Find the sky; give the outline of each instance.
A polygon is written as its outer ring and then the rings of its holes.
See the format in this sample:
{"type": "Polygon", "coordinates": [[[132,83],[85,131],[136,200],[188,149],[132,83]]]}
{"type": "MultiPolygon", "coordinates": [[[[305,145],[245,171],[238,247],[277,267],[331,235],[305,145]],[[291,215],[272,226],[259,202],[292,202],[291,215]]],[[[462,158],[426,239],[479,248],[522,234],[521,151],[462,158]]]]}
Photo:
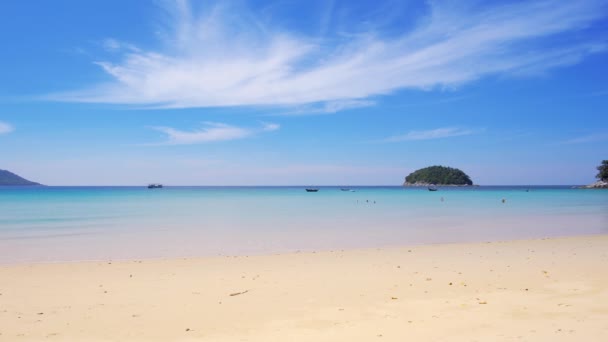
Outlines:
{"type": "Polygon", "coordinates": [[[10,0],[0,3],[0,167],[45,185],[139,185],[155,182],[171,185],[400,185],[408,173],[433,164],[460,168],[480,185],[536,185],[585,184],[593,182],[601,160],[608,159],[608,1],[356,1],[320,0],[298,1],[204,1],[90,0],[21,1],[10,0]]]}

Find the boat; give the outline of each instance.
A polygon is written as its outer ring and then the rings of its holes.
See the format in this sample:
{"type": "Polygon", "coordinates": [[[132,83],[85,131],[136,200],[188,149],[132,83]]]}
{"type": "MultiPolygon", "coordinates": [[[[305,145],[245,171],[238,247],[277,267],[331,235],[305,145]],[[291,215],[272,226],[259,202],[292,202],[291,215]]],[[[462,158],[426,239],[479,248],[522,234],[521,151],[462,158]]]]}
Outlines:
{"type": "Polygon", "coordinates": [[[320,190],[317,188],[306,188],[306,191],[309,192],[317,192],[320,190]]]}
{"type": "Polygon", "coordinates": [[[342,188],[339,190],[344,191],[353,191],[351,189],[347,188],[342,188]]]}
{"type": "Polygon", "coordinates": [[[436,191],[438,190],[436,186],[435,185],[431,185],[428,187],[428,191],[436,191]]]}
{"type": "Polygon", "coordinates": [[[158,184],[154,183],[155,184],[150,184],[147,186],[149,190],[150,189],[163,188],[163,185],[162,184],[158,184]]]}

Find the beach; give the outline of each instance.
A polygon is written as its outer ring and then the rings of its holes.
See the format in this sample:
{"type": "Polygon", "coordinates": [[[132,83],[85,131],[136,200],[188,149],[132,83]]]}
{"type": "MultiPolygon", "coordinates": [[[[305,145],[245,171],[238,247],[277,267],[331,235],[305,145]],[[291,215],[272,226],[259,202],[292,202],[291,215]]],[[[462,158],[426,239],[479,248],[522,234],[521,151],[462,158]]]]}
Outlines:
{"type": "Polygon", "coordinates": [[[606,341],[608,337],[608,234],[573,237],[493,242],[443,244],[403,247],[302,252],[251,256],[234,256],[55,263],[19,263],[0,266],[0,341],[370,341],[606,341]]]}
{"type": "Polygon", "coordinates": [[[0,342],[371,342],[448,342],[539,341],[608,342],[608,0],[537,1],[326,1],[238,0],[86,1],[2,1],[0,76],[0,342]]]}

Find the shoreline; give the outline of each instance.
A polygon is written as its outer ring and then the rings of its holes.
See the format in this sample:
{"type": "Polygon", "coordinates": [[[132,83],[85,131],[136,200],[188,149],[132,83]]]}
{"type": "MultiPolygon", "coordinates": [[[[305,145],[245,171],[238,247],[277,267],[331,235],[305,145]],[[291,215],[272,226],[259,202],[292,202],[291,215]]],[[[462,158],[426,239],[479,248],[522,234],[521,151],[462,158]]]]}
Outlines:
{"type": "Polygon", "coordinates": [[[101,341],[121,340],[138,341],[190,341],[195,340],[228,341],[242,340],[253,341],[359,341],[448,340],[453,341],[521,339],[539,341],[608,340],[608,273],[608,234],[584,236],[492,242],[438,244],[249,256],[221,256],[215,257],[0,265],[0,340],[101,341]]]}
{"type": "MultiPolygon", "coordinates": [[[[152,257],[135,257],[63,260],[33,261],[0,261],[0,270],[4,267],[67,264],[84,264],[89,263],[93,264],[109,262],[116,263],[145,262],[159,262],[177,260],[185,260],[192,261],[208,259],[221,258],[277,257],[282,256],[331,253],[339,252],[342,253],[350,253],[382,250],[387,252],[429,246],[457,246],[499,243],[510,243],[568,239],[602,237],[604,236],[608,237],[608,233],[599,232],[601,233],[586,233],[574,235],[560,235],[540,237],[530,237],[512,238],[491,240],[483,239],[478,240],[426,242],[399,244],[385,244],[372,247],[316,248],[304,248],[296,250],[290,250],[270,252],[258,252],[242,254],[217,254],[164,256],[152,257]]],[[[45,237],[42,241],[49,241],[45,237]]]]}

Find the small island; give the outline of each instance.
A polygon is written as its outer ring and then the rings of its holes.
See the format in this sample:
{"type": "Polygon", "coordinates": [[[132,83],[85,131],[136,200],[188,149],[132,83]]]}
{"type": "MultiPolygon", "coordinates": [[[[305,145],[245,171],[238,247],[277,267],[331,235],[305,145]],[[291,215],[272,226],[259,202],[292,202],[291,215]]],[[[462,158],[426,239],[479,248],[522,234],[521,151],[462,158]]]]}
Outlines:
{"type": "Polygon", "coordinates": [[[444,186],[472,186],[473,183],[470,177],[462,171],[456,168],[441,166],[430,166],[416,171],[408,175],[405,179],[403,186],[427,186],[431,185],[444,186]]]}
{"type": "Polygon", "coordinates": [[[36,186],[41,184],[27,180],[9,171],[0,169],[0,186],[36,186]]]}
{"type": "Polygon", "coordinates": [[[597,181],[594,183],[583,187],[583,188],[594,189],[608,189],[608,160],[603,160],[599,166],[597,167],[598,173],[596,176],[597,181]]]}

